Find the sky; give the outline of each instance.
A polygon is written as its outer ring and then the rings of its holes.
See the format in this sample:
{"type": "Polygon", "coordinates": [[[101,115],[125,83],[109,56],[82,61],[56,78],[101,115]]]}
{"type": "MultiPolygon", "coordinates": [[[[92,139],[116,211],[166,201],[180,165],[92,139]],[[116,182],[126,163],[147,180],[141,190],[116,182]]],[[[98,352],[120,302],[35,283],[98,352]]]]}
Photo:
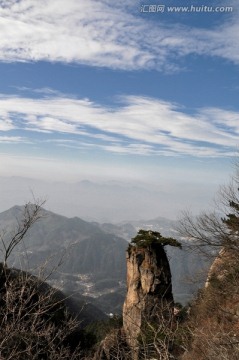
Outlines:
{"type": "MultiPolygon", "coordinates": [[[[15,203],[22,190],[18,187],[16,178],[25,178],[25,189],[31,187],[30,179],[45,182],[44,193],[49,199],[50,207],[56,211],[68,213],[59,198],[64,195],[61,190],[57,200],[51,201],[52,183],[75,184],[88,179],[99,191],[99,184],[116,184],[121,187],[118,198],[114,198],[108,211],[103,210],[105,193],[95,197],[100,204],[99,211],[93,216],[98,218],[101,211],[110,218],[120,198],[122,187],[127,187],[126,198],[130,199],[130,189],[133,184],[138,186],[138,194],[145,190],[145,196],[139,204],[134,196],[135,208],[128,214],[122,203],[120,216],[113,219],[122,221],[124,214],[132,217],[165,215],[175,217],[178,211],[186,206],[198,211],[199,207],[208,205],[218,185],[224,183],[232,173],[232,163],[237,155],[239,139],[239,85],[238,80],[239,58],[239,4],[234,0],[149,0],[119,0],[114,3],[108,0],[0,0],[0,179],[16,179],[4,184],[0,209],[15,203]],[[152,197],[159,205],[153,205],[147,198],[147,189],[152,197]],[[147,209],[142,213],[137,209],[145,203],[147,209]],[[6,202],[6,191],[11,194],[6,202]]],[[[90,195],[81,206],[81,211],[69,211],[71,215],[89,216],[96,203],[84,214],[84,207],[90,199],[90,195]]],[[[34,182],[36,196],[43,194],[34,182]]],[[[76,201],[72,194],[68,207],[76,201]]]]}

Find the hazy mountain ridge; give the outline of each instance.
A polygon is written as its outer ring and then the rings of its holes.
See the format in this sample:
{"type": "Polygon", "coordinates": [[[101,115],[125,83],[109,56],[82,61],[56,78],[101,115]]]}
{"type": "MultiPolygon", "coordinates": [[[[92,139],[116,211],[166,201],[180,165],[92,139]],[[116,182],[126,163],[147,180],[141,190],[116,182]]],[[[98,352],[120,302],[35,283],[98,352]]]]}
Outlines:
{"type": "MultiPolygon", "coordinates": [[[[122,222],[118,224],[87,222],[77,217],[68,218],[43,209],[42,213],[43,217],[30,230],[24,241],[24,245],[18,249],[11,261],[16,267],[23,266],[27,270],[41,264],[52,255],[49,261],[51,267],[59,261],[59,257],[64,254],[63,264],[51,278],[50,283],[59,286],[61,290],[95,297],[103,300],[103,308],[107,309],[107,296],[109,300],[108,304],[109,312],[115,311],[111,305],[112,294],[122,302],[125,291],[126,267],[125,252],[129,241],[137,232],[138,228],[150,229],[161,232],[165,236],[175,236],[175,221],[159,217],[154,219],[128,222],[122,222]],[[22,255],[27,252],[27,257],[22,255]]],[[[180,250],[167,247],[167,252],[169,256],[173,275],[173,286],[175,298],[183,302],[190,298],[190,294],[195,290],[195,286],[184,281],[185,277],[192,275],[202,266],[202,262],[199,258],[180,250]]],[[[1,229],[8,227],[12,230],[16,217],[20,216],[22,206],[15,206],[0,214],[0,225],[1,229]]],[[[114,297],[114,303],[117,309],[121,308],[114,297]]]]}
{"type": "MultiPolygon", "coordinates": [[[[122,284],[125,280],[126,273],[125,264],[125,251],[127,247],[127,241],[113,234],[108,234],[102,230],[100,224],[85,221],[77,217],[69,218],[42,209],[42,218],[32,226],[24,240],[24,244],[20,244],[10,259],[10,263],[15,266],[27,270],[31,269],[36,273],[35,269],[47,260],[49,271],[56,265],[62,255],[63,257],[63,263],[49,279],[50,284],[70,293],[74,293],[76,297],[81,299],[81,295],[99,296],[104,295],[104,304],[107,293],[122,291],[122,284]],[[96,282],[102,285],[94,290],[96,282]],[[113,285],[109,285],[113,280],[113,285]]],[[[0,214],[0,228],[5,230],[9,234],[13,229],[17,227],[17,217],[20,221],[23,206],[15,206],[10,209],[0,214]]]]}
{"type": "MultiPolygon", "coordinates": [[[[69,217],[77,216],[88,221],[92,221],[116,223],[123,221],[154,218],[155,214],[168,218],[174,218],[182,208],[182,205],[191,207],[191,198],[194,204],[197,204],[195,211],[199,210],[207,203],[210,192],[209,185],[205,188],[205,194],[200,194],[200,198],[191,183],[187,183],[186,187],[191,194],[189,201],[185,203],[185,195],[182,190],[184,184],[179,184],[177,189],[172,189],[172,184],[168,183],[163,183],[151,184],[137,181],[137,185],[134,181],[102,181],[93,179],[93,181],[85,180],[71,182],[61,181],[55,182],[48,180],[34,179],[34,173],[33,178],[8,176],[9,177],[0,176],[1,199],[0,208],[0,212],[17,204],[22,204],[32,199],[32,193],[36,199],[47,199],[46,208],[54,212],[69,217]],[[173,209],[168,200],[172,195],[174,199],[174,204],[173,209]]],[[[215,189],[211,187],[211,192],[215,189]]]]}

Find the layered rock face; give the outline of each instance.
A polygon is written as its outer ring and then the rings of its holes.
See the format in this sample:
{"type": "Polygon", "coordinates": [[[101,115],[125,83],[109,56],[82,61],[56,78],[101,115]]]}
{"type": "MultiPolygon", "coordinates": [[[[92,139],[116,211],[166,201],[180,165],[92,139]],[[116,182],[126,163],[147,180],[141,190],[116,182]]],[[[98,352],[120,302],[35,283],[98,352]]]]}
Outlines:
{"type": "Polygon", "coordinates": [[[220,301],[220,306],[227,315],[227,320],[230,319],[231,325],[233,322],[238,332],[239,326],[239,295],[238,288],[239,284],[238,269],[239,264],[238,259],[238,254],[234,251],[223,248],[219,253],[219,254],[211,265],[205,285],[205,288],[209,290],[214,291],[216,299],[220,301]]]}
{"type": "Polygon", "coordinates": [[[239,251],[223,248],[215,259],[210,268],[205,286],[198,297],[196,302],[192,303],[192,307],[190,311],[189,325],[192,336],[192,340],[188,349],[182,356],[182,360],[203,360],[208,359],[212,360],[223,359],[238,360],[239,358],[239,273],[239,251]]]}
{"type": "Polygon", "coordinates": [[[136,355],[132,358],[137,358],[138,337],[144,322],[160,321],[160,317],[165,316],[171,316],[173,309],[173,301],[170,266],[164,248],[161,244],[153,244],[147,247],[140,247],[134,246],[130,247],[127,256],[127,293],[125,302],[123,308],[123,326],[127,342],[130,347],[135,350],[136,355]]]}

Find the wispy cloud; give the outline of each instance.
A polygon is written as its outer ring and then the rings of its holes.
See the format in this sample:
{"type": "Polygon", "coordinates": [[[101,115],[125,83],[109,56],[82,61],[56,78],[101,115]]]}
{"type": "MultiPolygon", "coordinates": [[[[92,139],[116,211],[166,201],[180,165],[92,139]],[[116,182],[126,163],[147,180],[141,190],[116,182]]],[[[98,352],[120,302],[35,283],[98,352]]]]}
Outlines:
{"type": "Polygon", "coordinates": [[[0,136],[0,143],[3,144],[11,144],[28,143],[33,143],[28,140],[28,139],[18,136],[0,136]]]}
{"type": "Polygon", "coordinates": [[[84,147],[95,147],[106,151],[125,154],[166,155],[221,156],[230,156],[238,144],[239,134],[239,113],[217,108],[210,108],[196,109],[194,114],[188,114],[179,105],[157,99],[133,96],[123,97],[111,108],[102,106],[86,99],[79,99],[67,97],[54,96],[35,99],[23,97],[1,95],[0,100],[0,130],[7,131],[15,130],[26,137],[27,131],[36,132],[43,132],[42,136],[47,138],[47,134],[61,136],[61,140],[56,138],[55,144],[63,146],[84,147]]]}
{"type": "Polygon", "coordinates": [[[0,131],[8,131],[13,129],[14,127],[14,125],[13,125],[11,120],[3,113],[1,117],[0,118],[0,131]]]}
{"type": "Polygon", "coordinates": [[[40,60],[81,63],[96,66],[104,66],[112,68],[129,69],[155,68],[169,71],[177,68],[177,58],[192,54],[218,56],[239,63],[239,23],[235,16],[226,23],[211,29],[190,27],[167,23],[151,21],[150,16],[140,17],[140,5],[138,1],[119,1],[115,4],[109,1],[99,0],[56,0],[36,2],[35,0],[14,0],[6,2],[0,1],[0,27],[1,31],[0,50],[0,61],[36,61],[40,60]]]}

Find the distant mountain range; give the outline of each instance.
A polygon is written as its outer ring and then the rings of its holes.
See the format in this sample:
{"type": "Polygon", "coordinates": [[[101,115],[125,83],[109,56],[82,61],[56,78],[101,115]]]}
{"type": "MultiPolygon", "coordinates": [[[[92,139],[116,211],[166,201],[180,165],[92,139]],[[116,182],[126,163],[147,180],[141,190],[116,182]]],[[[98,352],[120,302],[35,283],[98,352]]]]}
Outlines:
{"type": "MultiPolygon", "coordinates": [[[[136,234],[139,228],[150,229],[161,232],[165,236],[178,237],[175,228],[176,222],[160,217],[155,219],[129,222],[122,222],[118,224],[87,222],[77,217],[69,218],[42,209],[42,219],[33,225],[26,237],[23,244],[16,250],[11,258],[11,263],[16,267],[20,267],[26,270],[30,269],[37,274],[36,268],[42,264],[48,259],[46,269],[50,272],[52,268],[56,268],[49,279],[49,283],[68,293],[74,294],[74,298],[88,296],[87,300],[97,305],[106,313],[120,312],[126,289],[126,268],[125,253],[130,239],[136,234]],[[58,268],[57,263],[62,257],[62,265],[58,268]]],[[[166,247],[170,261],[173,279],[173,290],[176,301],[185,303],[191,296],[198,286],[189,281],[189,277],[194,277],[198,270],[206,266],[205,262],[198,256],[184,250],[180,251],[176,248],[166,247]]],[[[15,206],[0,214],[0,229],[6,232],[4,236],[8,236],[13,231],[22,212],[23,206],[15,206]]]]}
{"type": "Polygon", "coordinates": [[[214,184],[207,184],[204,194],[200,190],[200,196],[189,178],[188,183],[179,183],[176,185],[174,180],[166,183],[163,179],[155,184],[150,181],[142,182],[132,180],[126,181],[123,180],[111,181],[97,179],[73,181],[60,181],[56,182],[49,180],[43,180],[34,178],[34,173],[32,178],[13,176],[0,176],[0,187],[1,191],[0,212],[17,204],[22,204],[32,199],[32,193],[36,199],[47,199],[46,205],[47,209],[56,213],[69,217],[77,216],[88,221],[92,221],[118,223],[122,221],[145,219],[151,219],[157,216],[162,216],[170,219],[177,217],[179,212],[185,207],[189,208],[195,213],[203,209],[210,199],[210,195],[214,193],[214,184]]]}

